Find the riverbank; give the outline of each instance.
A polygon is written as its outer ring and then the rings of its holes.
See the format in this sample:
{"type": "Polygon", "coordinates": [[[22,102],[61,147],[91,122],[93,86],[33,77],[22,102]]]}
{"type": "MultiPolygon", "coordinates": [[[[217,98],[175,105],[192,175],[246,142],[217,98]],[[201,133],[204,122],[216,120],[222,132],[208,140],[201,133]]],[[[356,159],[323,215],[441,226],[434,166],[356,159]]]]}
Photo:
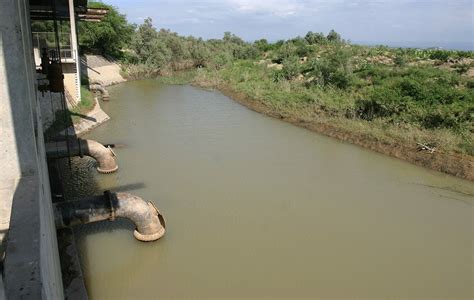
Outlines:
{"type": "Polygon", "coordinates": [[[179,72],[169,76],[162,76],[157,79],[161,84],[188,84],[207,89],[216,89],[237,102],[252,110],[336,139],[353,144],[430,169],[468,180],[474,181],[474,156],[445,149],[451,144],[459,143],[461,141],[453,141],[453,137],[449,132],[440,130],[423,130],[412,127],[389,126],[354,118],[345,118],[337,115],[330,109],[325,110],[319,107],[300,106],[294,105],[290,106],[280,105],[259,99],[256,95],[240,90],[227,81],[218,77],[217,72],[210,76],[211,72],[203,70],[179,72]]]}
{"type": "Polygon", "coordinates": [[[323,115],[319,115],[317,119],[307,120],[296,114],[292,114],[277,109],[269,105],[264,102],[250,97],[244,93],[235,91],[230,85],[222,83],[212,84],[196,81],[192,84],[202,88],[210,88],[218,90],[230,98],[252,110],[281,120],[336,139],[353,144],[393,157],[404,160],[416,165],[452,175],[461,178],[474,181],[474,159],[471,155],[449,153],[438,151],[431,152],[429,149],[420,149],[423,147],[416,143],[405,144],[405,140],[399,140],[389,136],[381,137],[381,133],[377,129],[367,130],[367,124],[362,124],[364,121],[354,122],[345,121],[339,118],[333,118],[323,115]]]}

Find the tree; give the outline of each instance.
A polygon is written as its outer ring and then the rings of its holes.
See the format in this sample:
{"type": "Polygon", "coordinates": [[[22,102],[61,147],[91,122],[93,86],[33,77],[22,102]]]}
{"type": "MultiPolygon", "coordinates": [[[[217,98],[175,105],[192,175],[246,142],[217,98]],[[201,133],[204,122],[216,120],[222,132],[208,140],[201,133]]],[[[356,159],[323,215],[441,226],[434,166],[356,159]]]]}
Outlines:
{"type": "Polygon", "coordinates": [[[128,24],[125,15],[119,13],[115,7],[96,2],[92,2],[88,5],[93,8],[102,7],[108,8],[108,12],[100,22],[79,22],[78,30],[79,32],[79,42],[82,47],[98,50],[104,55],[108,55],[114,57],[121,57],[122,51],[128,44],[134,32],[134,25],[128,24]]]}
{"type": "Polygon", "coordinates": [[[324,35],[323,33],[314,33],[311,31],[310,31],[306,34],[305,39],[310,45],[321,44],[327,41],[327,39],[324,35]]]}
{"type": "Polygon", "coordinates": [[[261,39],[254,42],[255,47],[261,51],[264,52],[269,51],[271,48],[271,46],[266,39],[261,39]]]}
{"type": "Polygon", "coordinates": [[[281,63],[286,59],[295,55],[297,48],[294,44],[290,42],[287,42],[284,44],[277,50],[275,59],[273,60],[277,63],[281,63]]]}
{"type": "Polygon", "coordinates": [[[327,37],[327,40],[333,42],[341,42],[342,40],[340,34],[338,34],[333,28],[329,33],[327,37]]]}
{"type": "Polygon", "coordinates": [[[228,43],[240,45],[246,44],[245,43],[241,38],[234,34],[230,32],[225,32],[224,34],[223,41],[226,43],[228,43]]]}
{"type": "Polygon", "coordinates": [[[195,43],[194,43],[191,49],[191,55],[193,60],[196,67],[205,67],[207,64],[211,56],[211,54],[209,50],[206,46],[204,42],[201,40],[199,40],[195,43]]]}
{"type": "Polygon", "coordinates": [[[146,64],[150,67],[158,69],[163,68],[168,63],[172,56],[172,53],[163,40],[158,38],[158,34],[155,28],[153,27],[151,18],[147,18],[138,28],[133,37],[131,44],[131,48],[136,54],[140,63],[146,64]]]}
{"type": "Polygon", "coordinates": [[[324,54],[321,58],[312,60],[308,72],[314,78],[312,82],[322,86],[334,86],[341,89],[347,89],[352,83],[353,78],[351,58],[352,56],[351,50],[339,46],[331,53],[324,54]]]}

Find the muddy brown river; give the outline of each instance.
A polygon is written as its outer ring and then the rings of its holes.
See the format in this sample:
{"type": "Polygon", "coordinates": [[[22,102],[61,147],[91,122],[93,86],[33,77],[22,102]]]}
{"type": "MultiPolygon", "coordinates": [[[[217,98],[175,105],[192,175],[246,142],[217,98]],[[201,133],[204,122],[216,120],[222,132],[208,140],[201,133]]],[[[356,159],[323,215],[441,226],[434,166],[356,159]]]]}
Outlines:
{"type": "Polygon", "coordinates": [[[133,236],[133,226],[127,221],[92,224],[76,228],[76,237],[90,299],[302,299],[354,298],[467,299],[473,298],[474,188],[473,183],[428,170],[308,131],[249,110],[219,93],[186,86],[165,86],[152,81],[137,81],[110,87],[111,102],[101,104],[112,119],[86,136],[104,143],[119,143],[125,146],[115,149],[120,167],[119,172],[109,175],[96,174],[93,160],[75,159],[76,168],[67,181],[67,196],[71,198],[100,193],[106,189],[130,192],[154,202],[167,219],[167,234],[161,240],[151,243],[137,242],[133,236]]]}

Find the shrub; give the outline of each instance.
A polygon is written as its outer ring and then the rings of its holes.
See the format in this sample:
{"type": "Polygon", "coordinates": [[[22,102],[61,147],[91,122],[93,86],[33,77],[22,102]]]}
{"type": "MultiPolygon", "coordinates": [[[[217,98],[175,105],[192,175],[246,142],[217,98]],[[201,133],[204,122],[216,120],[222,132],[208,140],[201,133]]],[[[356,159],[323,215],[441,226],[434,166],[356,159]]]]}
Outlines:
{"type": "Polygon", "coordinates": [[[429,57],[431,58],[429,59],[435,59],[443,62],[447,62],[449,58],[449,53],[448,51],[440,50],[436,50],[432,52],[429,57]]]}
{"type": "Polygon", "coordinates": [[[286,42],[278,49],[273,60],[276,63],[282,63],[284,60],[289,58],[295,55],[297,48],[293,43],[286,42]]]}
{"type": "Polygon", "coordinates": [[[402,55],[397,55],[394,60],[395,65],[399,67],[402,67],[406,65],[406,57],[402,55]]]}
{"type": "Polygon", "coordinates": [[[283,61],[283,66],[282,70],[276,71],[274,75],[274,79],[275,81],[279,81],[283,79],[290,80],[294,79],[295,78],[299,75],[301,70],[301,66],[299,62],[299,57],[295,56],[293,56],[288,58],[283,61]]]}
{"type": "Polygon", "coordinates": [[[342,40],[341,36],[333,29],[329,32],[329,33],[327,37],[327,40],[331,42],[341,42],[342,40]]]}
{"type": "Polygon", "coordinates": [[[351,53],[347,50],[339,47],[333,53],[325,55],[319,59],[311,60],[308,72],[310,76],[314,77],[313,82],[322,86],[327,86],[331,85],[341,89],[347,89],[351,85],[352,81],[351,53]]]}
{"type": "Polygon", "coordinates": [[[322,44],[327,42],[327,38],[325,37],[323,33],[314,33],[311,31],[310,31],[306,34],[305,39],[309,45],[313,45],[318,44],[322,44]]]}
{"type": "Polygon", "coordinates": [[[368,89],[364,99],[355,101],[355,110],[358,117],[367,120],[372,120],[376,118],[385,118],[389,120],[402,122],[415,123],[427,129],[440,128],[447,128],[458,131],[472,126],[474,113],[474,92],[459,85],[461,81],[459,76],[451,72],[430,67],[411,67],[402,71],[393,70],[383,78],[379,79],[374,87],[368,89]]]}
{"type": "Polygon", "coordinates": [[[461,64],[457,63],[459,64],[455,64],[452,66],[458,74],[465,74],[470,69],[471,65],[469,64],[461,64]]]}

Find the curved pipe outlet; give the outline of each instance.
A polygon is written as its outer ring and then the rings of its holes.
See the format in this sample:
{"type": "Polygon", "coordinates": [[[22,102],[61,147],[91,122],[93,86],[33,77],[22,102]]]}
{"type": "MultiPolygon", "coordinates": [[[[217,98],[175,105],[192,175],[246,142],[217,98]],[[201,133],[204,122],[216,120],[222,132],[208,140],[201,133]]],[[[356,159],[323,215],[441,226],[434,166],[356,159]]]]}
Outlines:
{"type": "Polygon", "coordinates": [[[158,240],[165,234],[165,223],[164,218],[152,202],[147,202],[137,196],[126,193],[111,193],[107,191],[101,196],[94,196],[79,200],[59,203],[54,204],[55,208],[55,220],[57,229],[62,228],[69,227],[80,224],[87,224],[107,220],[113,221],[117,218],[125,218],[133,222],[136,228],[133,234],[137,240],[146,242],[158,240]]]}
{"type": "Polygon", "coordinates": [[[46,148],[47,158],[62,158],[72,156],[78,156],[82,157],[85,155],[94,158],[98,164],[97,170],[101,173],[111,173],[118,170],[118,166],[115,159],[115,153],[110,148],[106,147],[98,142],[93,140],[75,139],[69,143],[69,154],[68,152],[67,141],[47,143],[46,148]]]}
{"type": "Polygon", "coordinates": [[[90,90],[93,91],[98,91],[101,93],[103,101],[108,101],[110,97],[108,92],[102,85],[98,84],[91,84],[89,87],[90,90]]]}

